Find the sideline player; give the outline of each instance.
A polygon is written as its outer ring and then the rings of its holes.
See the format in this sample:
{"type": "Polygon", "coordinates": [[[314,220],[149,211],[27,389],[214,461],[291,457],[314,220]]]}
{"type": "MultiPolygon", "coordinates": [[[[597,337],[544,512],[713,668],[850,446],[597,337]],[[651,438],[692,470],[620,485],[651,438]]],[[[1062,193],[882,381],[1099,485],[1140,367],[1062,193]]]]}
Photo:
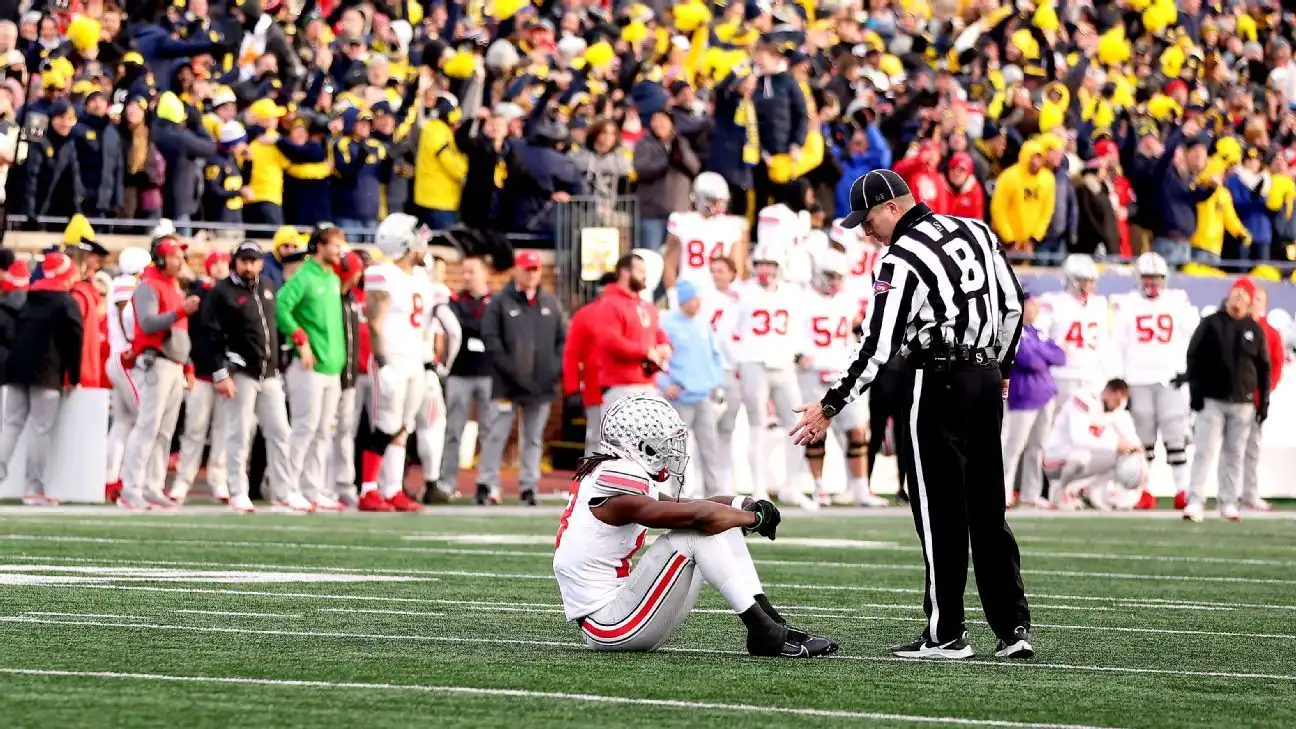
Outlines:
{"type": "MultiPolygon", "coordinates": [[[[1104,373],[1109,371],[1103,358],[1108,355],[1110,314],[1106,298],[1094,293],[1099,275],[1097,267],[1091,257],[1081,254],[1071,254],[1065,260],[1063,266],[1066,291],[1044,294],[1039,298],[1040,308],[1034,324],[1042,337],[1056,342],[1066,354],[1066,363],[1051,370],[1059,391],[1053,401],[1042,409],[1039,417],[1044,419],[1041,432],[1052,432],[1052,423],[1058,410],[1074,392],[1098,391],[1105,380],[1104,373]]],[[[1020,475],[1021,503],[1037,503],[1043,491],[1042,472],[1033,468],[1025,468],[1020,475]]],[[[1022,462],[1028,464],[1039,462],[1039,453],[1044,444],[1030,442],[1023,451],[1022,462]]],[[[1055,506],[1060,504],[1061,493],[1050,493],[1050,499],[1055,506]]]]}
{"type": "Polygon", "coordinates": [[[444,281],[444,262],[438,257],[429,254],[424,257],[423,274],[426,278],[426,300],[430,303],[432,328],[424,352],[425,388],[423,401],[416,419],[416,442],[422,466],[425,485],[423,503],[444,503],[450,496],[441,491],[438,485],[445,441],[446,424],[446,406],[441,379],[447,375],[458,353],[462,340],[462,326],[449,306],[452,293],[444,281]]]}
{"type": "Polygon", "coordinates": [[[405,495],[403,488],[407,437],[415,429],[418,412],[423,403],[426,378],[423,365],[429,331],[426,321],[431,309],[423,284],[412,274],[416,263],[421,260],[428,246],[425,231],[413,216],[400,213],[388,216],[375,232],[376,245],[388,260],[367,269],[365,274],[366,308],[372,361],[369,370],[373,378],[373,393],[368,403],[371,427],[362,453],[362,487],[359,509],[363,511],[422,511],[422,506],[405,495]]]}
{"type": "Polygon", "coordinates": [[[861,316],[867,311],[867,307],[873,296],[873,271],[877,261],[885,251],[869,236],[864,233],[862,228],[845,228],[842,224],[845,219],[839,219],[832,222],[829,233],[830,242],[841,248],[851,266],[844,283],[844,290],[857,300],[861,316]]]}
{"type": "Polygon", "coordinates": [[[138,278],[151,261],[149,252],[141,247],[125,248],[119,256],[118,266],[121,274],[113,279],[108,296],[108,325],[110,353],[106,367],[107,376],[112,387],[111,398],[112,423],[107,436],[107,462],[105,496],[108,503],[115,503],[122,489],[120,474],[125,454],[125,442],[135,424],[139,399],[138,388],[131,371],[123,366],[121,356],[130,349],[135,327],[131,298],[138,283],[138,278]]]}
{"type": "Polygon", "coordinates": [[[725,379],[723,409],[718,418],[717,425],[720,447],[716,469],[719,486],[731,493],[737,492],[733,482],[733,440],[738,412],[742,407],[742,396],[737,374],[735,343],[741,294],[746,284],[737,280],[737,267],[733,260],[727,257],[721,257],[711,261],[710,270],[715,289],[703,295],[703,314],[710,323],[720,346],[725,365],[725,379]]]}
{"type": "Polygon", "coordinates": [[[789,626],[767,599],[743,537],[754,532],[774,540],[781,515],[772,503],[727,495],[695,502],[667,494],[662,487],[673,475],[682,486],[687,459],[688,429],[670,404],[655,394],[631,394],[609,406],[603,417],[599,454],[581,460],[557,537],[553,565],[568,620],[579,624],[588,648],[604,651],[650,651],[660,647],[691,613],[703,582],[716,587],[747,628],[746,646],[750,655],[801,658],[825,656],[837,651],[836,642],[789,626]],[[657,537],[632,570],[630,560],[643,545],[649,528],[669,530],[657,537]]]}
{"type": "MultiPolygon", "coordinates": [[[[1188,389],[1170,384],[1175,377],[1186,370],[1186,354],[1198,317],[1184,291],[1166,288],[1169,267],[1163,257],[1153,251],[1137,258],[1136,269],[1141,281],[1140,291],[1120,298],[1114,304],[1112,343],[1120,361],[1119,374],[1130,385],[1129,410],[1139,439],[1149,464],[1154,459],[1158,433],[1161,438],[1172,473],[1177,494],[1185,494],[1188,486],[1189,469],[1186,449],[1189,441],[1190,399],[1188,389]]],[[[1153,501],[1149,494],[1143,501],[1153,501]]]]}
{"type": "MultiPolygon", "coordinates": [[[[1060,407],[1045,450],[1044,472],[1054,483],[1059,495],[1055,500],[1064,508],[1081,508],[1077,496],[1097,509],[1108,510],[1107,487],[1116,475],[1118,461],[1123,455],[1143,453],[1130,414],[1125,408],[1129,398],[1129,386],[1122,379],[1111,379],[1098,394],[1084,391],[1073,392],[1060,407]]],[[[1138,484],[1122,484],[1129,489],[1138,484]]]]}
{"type": "MultiPolygon", "coordinates": [[[[783,251],[774,244],[760,243],[753,254],[756,272],[756,283],[745,287],[740,302],[738,322],[735,332],[737,372],[745,408],[748,415],[750,440],[748,454],[754,498],[763,499],[768,497],[765,475],[769,454],[765,445],[766,419],[771,399],[779,426],[789,429],[796,420],[794,409],[801,400],[794,359],[803,337],[799,331],[803,318],[803,289],[779,280],[783,251]]],[[[818,508],[818,504],[801,493],[793,477],[801,466],[799,455],[781,439],[776,448],[783,450],[787,462],[785,487],[781,496],[783,500],[810,510],[818,508]]]]}
{"type": "Polygon", "coordinates": [[[672,213],[668,219],[663,272],[663,287],[672,289],[677,281],[686,280],[698,285],[700,291],[707,292],[711,287],[710,263],[718,258],[727,257],[734,263],[740,279],[745,272],[747,263],[748,237],[747,224],[743,218],[728,214],[730,199],[728,185],[721,176],[713,172],[703,172],[694,180],[691,198],[694,207],[692,211],[672,213]]]}
{"type": "Polygon", "coordinates": [[[812,275],[812,253],[810,249],[811,215],[805,208],[806,187],[795,183],[784,186],[777,202],[760,210],[757,220],[756,241],[758,245],[773,245],[782,251],[781,279],[799,287],[808,286],[812,275]]]}
{"type": "MultiPolygon", "coordinates": [[[[816,256],[812,289],[807,295],[806,319],[803,328],[806,339],[798,350],[799,383],[802,397],[820,399],[837,380],[849,362],[855,339],[855,327],[859,318],[858,300],[843,290],[843,280],[850,268],[845,254],[829,249],[816,256]]],[[[867,433],[861,402],[848,405],[832,422],[831,429],[845,454],[848,480],[843,502],[859,506],[879,507],[888,505],[885,500],[870,493],[866,473],[867,433]]],[[[822,440],[805,446],[805,453],[815,484],[815,500],[822,505],[830,505],[831,499],[824,490],[822,481],[826,442],[822,440]]]]}

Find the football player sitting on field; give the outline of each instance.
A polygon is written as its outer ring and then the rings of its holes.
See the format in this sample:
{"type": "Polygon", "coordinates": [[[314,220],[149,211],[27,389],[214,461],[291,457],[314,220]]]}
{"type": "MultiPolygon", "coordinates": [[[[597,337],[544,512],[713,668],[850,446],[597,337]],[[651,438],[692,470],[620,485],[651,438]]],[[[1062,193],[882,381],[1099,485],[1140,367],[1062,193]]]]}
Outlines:
{"type": "Polygon", "coordinates": [[[681,485],[687,459],[688,430],[674,409],[657,394],[632,394],[609,407],[602,420],[602,435],[597,454],[582,460],[559,528],[553,565],[568,620],[578,623],[590,649],[609,651],[650,651],[660,647],[691,613],[704,581],[717,589],[747,628],[747,650],[751,655],[808,658],[829,655],[837,650],[836,642],[791,627],[767,600],[743,536],[756,533],[774,540],[781,516],[772,502],[725,496],[695,502],[669,494],[662,487],[673,476],[681,485]],[[643,545],[649,528],[665,529],[632,569],[630,559],[643,545]]]}

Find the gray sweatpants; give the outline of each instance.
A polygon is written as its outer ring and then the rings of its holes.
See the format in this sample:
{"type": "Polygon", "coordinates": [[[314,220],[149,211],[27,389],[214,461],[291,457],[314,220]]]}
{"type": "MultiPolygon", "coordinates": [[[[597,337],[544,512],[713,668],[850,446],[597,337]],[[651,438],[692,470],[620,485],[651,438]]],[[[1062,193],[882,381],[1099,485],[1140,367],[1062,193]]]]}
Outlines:
{"type": "Polygon", "coordinates": [[[1253,422],[1248,435],[1244,458],[1241,501],[1245,504],[1255,504],[1260,500],[1258,474],[1258,466],[1261,454],[1262,426],[1259,422],[1253,422]]]}
{"type": "Polygon", "coordinates": [[[446,418],[445,441],[440,470],[440,488],[447,493],[452,493],[456,489],[460,466],[459,460],[463,433],[471,412],[475,412],[481,443],[485,443],[490,409],[491,377],[468,377],[451,375],[447,378],[445,386],[446,418]]]}
{"type": "Polygon", "coordinates": [[[729,479],[719,468],[719,438],[717,425],[720,407],[709,398],[697,403],[687,404],[671,403],[694,437],[697,447],[694,452],[702,477],[702,492],[705,498],[719,495],[736,493],[732,484],[731,473],[729,479]]]}
{"type": "Polygon", "coordinates": [[[122,472],[123,496],[130,503],[140,503],[146,491],[161,496],[165,482],[167,461],[185,391],[184,369],[182,365],[158,356],[148,370],[142,368],[141,359],[132,370],[132,377],[139,390],[139,408],[135,425],[127,439],[122,472]]]}
{"type": "Polygon", "coordinates": [[[551,404],[547,402],[522,404],[496,400],[490,404],[486,417],[489,423],[484,439],[479,467],[478,483],[486,485],[495,490],[499,489],[502,454],[513,426],[515,410],[522,409],[522,431],[519,441],[521,459],[519,481],[520,492],[534,491],[539,482],[543,435],[551,404]]]}
{"type": "Polygon", "coordinates": [[[227,455],[229,488],[231,500],[248,494],[248,463],[254,430],[259,426],[265,440],[267,452],[267,471],[270,487],[271,500],[281,502],[292,492],[297,490],[298,483],[290,479],[288,442],[290,435],[283,384],[278,375],[262,380],[257,380],[242,374],[234,374],[233,378],[236,390],[233,398],[220,400],[219,407],[225,408],[228,440],[227,455]]]}
{"type": "Polygon", "coordinates": [[[343,390],[340,397],[335,422],[331,429],[332,440],[331,445],[332,462],[331,470],[336,488],[335,496],[339,498],[356,493],[355,476],[355,443],[359,426],[359,390],[359,386],[343,390]]]}
{"type": "Polygon", "coordinates": [[[724,387],[725,401],[723,409],[718,413],[717,426],[718,440],[717,467],[723,475],[722,481],[729,484],[728,488],[734,491],[733,476],[734,471],[733,454],[733,441],[736,428],[737,415],[743,407],[742,390],[735,370],[726,370],[724,387]]]}
{"type": "Polygon", "coordinates": [[[584,456],[591,456],[596,452],[601,439],[601,420],[604,406],[601,404],[584,406],[586,425],[584,456]]]}
{"type": "Polygon", "coordinates": [[[1187,387],[1174,387],[1167,384],[1130,386],[1129,409],[1137,433],[1149,459],[1153,459],[1158,433],[1166,452],[1167,461],[1170,466],[1177,491],[1184,491],[1187,487],[1189,473],[1186,449],[1189,440],[1190,420],[1190,394],[1187,387]]]}
{"type": "Polygon", "coordinates": [[[1037,477],[1028,481],[1026,473],[1031,472],[1042,473],[1043,449],[1049,435],[1048,420],[1042,414],[1046,407],[1030,410],[1006,410],[1001,433],[1003,453],[1003,468],[1005,476],[1005,503],[1011,502],[1016,481],[1019,462],[1022,467],[1022,479],[1021,502],[1028,505],[1039,499],[1042,492],[1042,479],[1037,477]],[[1027,491],[1028,483],[1034,491],[1027,491]]]}
{"type": "Polygon", "coordinates": [[[330,430],[336,418],[341,391],[340,376],[324,374],[304,368],[300,359],[295,359],[288,369],[285,378],[288,402],[292,413],[291,430],[289,441],[288,481],[309,501],[315,502],[317,492],[331,495],[331,489],[325,487],[328,450],[330,443],[330,430]]]}
{"type": "Polygon", "coordinates": [[[34,495],[46,493],[45,469],[53,443],[53,434],[57,425],[62,393],[57,389],[28,386],[5,385],[3,399],[3,425],[0,429],[0,482],[7,477],[9,464],[18,441],[25,427],[30,426],[31,434],[27,441],[26,460],[26,480],[25,493],[34,495]]]}
{"type": "Polygon", "coordinates": [[[208,484],[219,489],[227,485],[226,460],[227,437],[225,422],[225,412],[216,406],[217,396],[211,382],[199,380],[185,396],[185,425],[180,440],[180,451],[176,474],[171,491],[172,498],[182,499],[186,496],[195,479],[210,432],[210,447],[206,477],[208,484]]]}
{"type": "Polygon", "coordinates": [[[1250,403],[1232,403],[1208,398],[1196,418],[1193,437],[1195,452],[1192,463],[1188,499],[1189,504],[1205,505],[1205,483],[1209,469],[1213,466],[1217,453],[1219,457],[1217,502],[1220,506],[1237,503],[1239,480],[1241,476],[1244,455],[1250,430],[1255,423],[1254,405],[1250,403]]]}

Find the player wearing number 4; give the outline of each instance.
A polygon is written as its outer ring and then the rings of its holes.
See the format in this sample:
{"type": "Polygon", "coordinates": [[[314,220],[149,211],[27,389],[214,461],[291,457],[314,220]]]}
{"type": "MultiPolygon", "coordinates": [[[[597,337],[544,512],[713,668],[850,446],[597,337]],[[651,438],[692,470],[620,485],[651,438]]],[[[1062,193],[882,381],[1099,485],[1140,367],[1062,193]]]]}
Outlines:
{"type": "MultiPolygon", "coordinates": [[[[1187,348],[1198,319],[1197,312],[1183,291],[1167,288],[1168,264],[1158,253],[1148,252],[1137,258],[1136,268],[1141,280],[1140,290],[1115,301],[1112,334],[1113,350],[1120,358],[1119,375],[1130,385],[1129,408],[1139,438],[1149,462],[1154,458],[1158,433],[1164,446],[1178,494],[1186,493],[1189,471],[1187,452],[1190,422],[1190,396],[1187,389],[1170,383],[1178,374],[1185,371],[1187,348]]],[[[1144,505],[1153,501],[1149,495],[1144,498],[1144,505]]]]}
{"type": "MultiPolygon", "coordinates": [[[[856,337],[854,333],[859,316],[859,299],[843,290],[843,280],[850,268],[845,254],[831,249],[819,253],[813,263],[812,291],[808,297],[805,330],[807,336],[797,356],[801,394],[806,399],[821,399],[847,366],[856,337]]],[[[872,494],[868,487],[866,458],[868,441],[862,404],[858,401],[846,407],[831,423],[831,429],[845,454],[847,470],[847,490],[843,495],[845,503],[861,506],[879,507],[888,505],[886,500],[872,494]]],[[[832,502],[822,487],[825,444],[822,440],[805,446],[805,454],[815,481],[815,501],[824,506],[832,502]]]]}
{"type": "Polygon", "coordinates": [[[688,430],[674,409],[658,395],[635,393],[608,406],[603,418],[598,454],[581,460],[558,532],[553,565],[567,619],[579,625],[588,648],[601,651],[651,651],[661,646],[691,613],[704,581],[717,589],[747,629],[746,647],[750,655],[791,658],[812,658],[836,653],[837,643],[789,626],[765,595],[743,536],[756,533],[774,540],[781,517],[773,503],[742,497],[719,496],[700,501],[684,500],[662,488],[673,475],[682,486],[687,459],[688,430]],[[668,530],[658,536],[632,569],[630,561],[643,545],[649,528],[668,530]]]}
{"type": "MultiPolygon", "coordinates": [[[[1040,310],[1034,324],[1042,337],[1056,342],[1066,355],[1066,363],[1052,370],[1058,391],[1054,401],[1040,412],[1044,432],[1051,432],[1055,412],[1076,392],[1095,392],[1105,383],[1104,373],[1111,369],[1104,360],[1108,353],[1109,310],[1107,299],[1094,293],[1099,275],[1097,267],[1091,257],[1081,254],[1072,254],[1065,259],[1063,267],[1065,290],[1040,296],[1040,310]]],[[[1023,470],[1021,477],[1022,494],[1037,494],[1042,492],[1041,473],[1032,468],[1023,470]]],[[[1023,455],[1024,463],[1034,462],[1029,448],[1023,455]]]]}
{"type": "Polygon", "coordinates": [[[694,180],[691,198],[694,207],[692,211],[672,213],[667,222],[667,235],[664,257],[663,284],[666,289],[672,289],[678,281],[689,281],[705,292],[712,287],[710,262],[721,257],[727,257],[735,262],[740,279],[746,274],[748,229],[744,218],[727,214],[730,198],[728,185],[721,176],[713,172],[703,172],[694,180]]]}

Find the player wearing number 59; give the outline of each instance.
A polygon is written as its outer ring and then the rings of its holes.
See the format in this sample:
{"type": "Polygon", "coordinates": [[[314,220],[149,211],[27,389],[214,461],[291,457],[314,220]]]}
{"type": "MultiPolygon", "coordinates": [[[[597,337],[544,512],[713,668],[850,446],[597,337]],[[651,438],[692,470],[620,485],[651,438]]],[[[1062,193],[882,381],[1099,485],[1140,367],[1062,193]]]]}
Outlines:
{"type": "Polygon", "coordinates": [[[917,640],[891,648],[898,657],[962,659],[975,655],[965,633],[964,598],[970,541],[980,596],[989,626],[998,639],[997,657],[1031,657],[1035,653],[1029,642],[1030,614],[1020,574],[1018,545],[1005,520],[1004,478],[1000,440],[1004,398],[1021,331],[1022,291],[992,231],[981,221],[935,214],[924,204],[916,202],[905,182],[891,170],[870,171],[854,183],[850,197],[852,211],[842,224],[847,228],[863,225],[865,232],[889,247],[877,265],[873,300],[864,317],[861,340],[838,378],[819,401],[801,406],[802,417],[790,433],[801,446],[823,439],[833,419],[870,386],[880,370],[895,356],[905,357],[904,374],[912,393],[898,422],[908,428],[908,447],[901,458],[927,571],[923,602],[928,623],[917,640]]]}

